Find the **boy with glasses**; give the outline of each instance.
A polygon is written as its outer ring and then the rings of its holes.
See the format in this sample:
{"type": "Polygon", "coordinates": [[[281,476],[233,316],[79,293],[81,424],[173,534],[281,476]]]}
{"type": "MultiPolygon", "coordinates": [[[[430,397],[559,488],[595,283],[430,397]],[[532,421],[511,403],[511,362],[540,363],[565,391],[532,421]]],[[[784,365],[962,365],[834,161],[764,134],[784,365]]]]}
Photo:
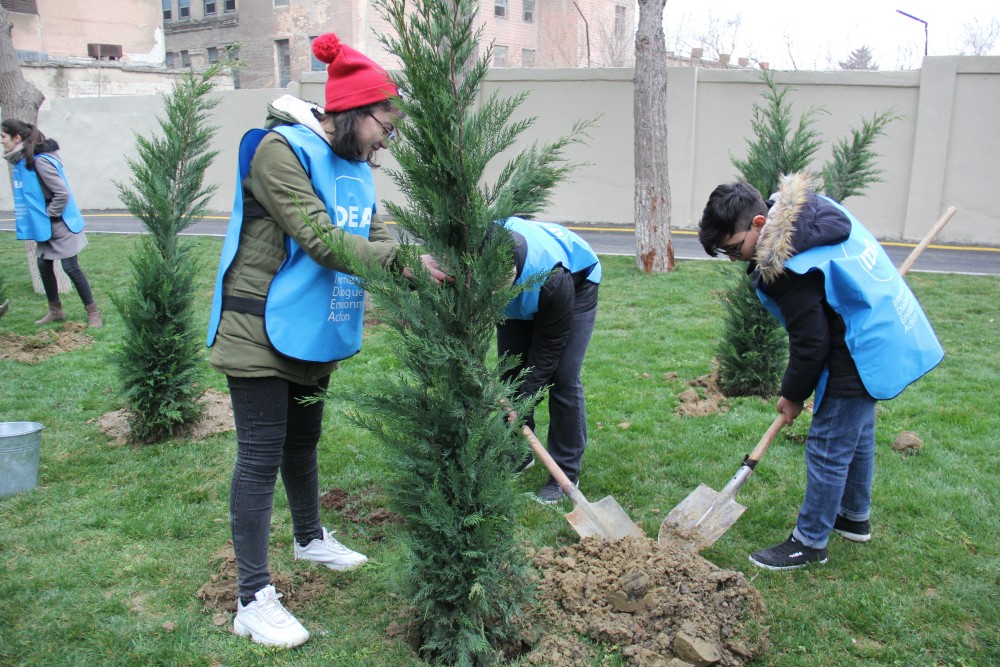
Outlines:
{"type": "Polygon", "coordinates": [[[804,401],[815,391],[813,416],[806,444],[806,494],[794,529],[786,541],[749,555],[754,565],[773,570],[793,569],[827,561],[827,540],[831,531],[857,543],[870,540],[870,512],[875,450],[874,430],[876,401],[892,398],[939,363],[944,354],[930,324],[917,301],[875,238],[842,205],[814,192],[810,176],[801,173],[782,177],[778,193],[766,202],[754,187],[744,182],[720,185],[711,194],[699,225],[699,240],[709,255],[725,254],[732,260],[746,261],[760,300],[783,324],[789,335],[789,357],[776,407],[790,425],[802,411],[804,401]]]}

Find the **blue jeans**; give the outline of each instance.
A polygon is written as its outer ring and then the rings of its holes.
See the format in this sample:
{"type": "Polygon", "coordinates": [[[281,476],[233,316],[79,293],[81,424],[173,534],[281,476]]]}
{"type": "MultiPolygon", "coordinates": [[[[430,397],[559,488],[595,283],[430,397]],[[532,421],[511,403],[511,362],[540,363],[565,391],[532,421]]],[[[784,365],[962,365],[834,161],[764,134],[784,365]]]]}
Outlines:
{"type": "MultiPolygon", "coordinates": [[[[549,422],[547,438],[547,450],[557,464],[572,481],[578,480],[587,439],[586,411],[584,393],[581,377],[582,364],[595,326],[597,311],[596,307],[591,310],[573,314],[569,337],[552,378],[548,396],[549,422]]],[[[508,320],[498,329],[497,338],[499,354],[520,355],[522,360],[526,359],[532,340],[533,322],[529,320],[508,320]]],[[[525,421],[534,430],[534,417],[531,413],[525,421]]],[[[509,373],[508,377],[516,375],[525,366],[520,365],[509,373]]]]}
{"type": "Polygon", "coordinates": [[[317,445],[322,430],[323,402],[303,406],[297,399],[314,395],[328,386],[329,375],[316,386],[299,385],[276,377],[250,378],[227,376],[232,401],[238,448],[231,486],[230,505],[231,528],[238,572],[238,589],[241,597],[247,598],[271,583],[268,555],[273,498],[277,475],[280,470],[290,509],[294,536],[300,542],[321,536],[322,528],[320,520],[317,445]]]}
{"type": "Polygon", "coordinates": [[[837,514],[854,521],[869,520],[875,453],[874,427],[877,401],[869,396],[847,398],[827,396],[822,401],[820,413],[814,415],[806,443],[806,464],[807,474],[805,498],[793,534],[795,538],[807,546],[814,548],[825,548],[837,514]]]}

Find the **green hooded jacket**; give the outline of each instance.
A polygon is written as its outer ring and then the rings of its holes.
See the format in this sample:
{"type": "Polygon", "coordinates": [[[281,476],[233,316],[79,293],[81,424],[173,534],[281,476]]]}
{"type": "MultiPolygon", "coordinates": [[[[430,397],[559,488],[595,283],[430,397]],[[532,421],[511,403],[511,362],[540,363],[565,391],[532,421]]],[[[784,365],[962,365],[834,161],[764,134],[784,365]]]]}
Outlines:
{"type": "MultiPolygon", "coordinates": [[[[284,240],[286,235],[291,237],[321,266],[340,271],[347,270],[302,219],[300,208],[322,226],[335,227],[323,202],[316,194],[308,176],[287,141],[278,133],[270,133],[260,143],[251,161],[249,174],[243,182],[245,206],[255,200],[269,214],[262,217],[246,217],[243,223],[238,252],[224,278],[223,294],[261,300],[266,298],[272,279],[285,259],[284,240]]],[[[225,310],[222,314],[217,335],[210,354],[210,363],[218,372],[237,377],[279,377],[302,385],[315,385],[337,367],[338,362],[319,363],[296,360],[281,355],[271,346],[265,333],[263,317],[225,310]]],[[[368,239],[342,231],[347,247],[366,262],[374,262],[387,267],[394,264],[398,245],[379,216],[374,215],[368,239]]],[[[289,96],[284,96],[269,104],[266,128],[299,122],[318,130],[319,126],[311,111],[313,105],[289,96]]]]}

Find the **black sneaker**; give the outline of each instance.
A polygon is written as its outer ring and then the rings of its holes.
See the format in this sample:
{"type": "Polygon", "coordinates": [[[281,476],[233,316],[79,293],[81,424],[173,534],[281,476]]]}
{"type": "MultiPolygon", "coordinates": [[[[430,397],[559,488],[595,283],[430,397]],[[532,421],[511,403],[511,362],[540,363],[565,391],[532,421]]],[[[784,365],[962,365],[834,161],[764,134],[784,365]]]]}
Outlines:
{"type": "Polygon", "coordinates": [[[535,463],[535,459],[534,455],[530,452],[528,452],[522,462],[515,467],[514,472],[515,474],[519,474],[523,472],[532,467],[535,463]]]}
{"type": "Polygon", "coordinates": [[[749,560],[756,565],[771,570],[786,570],[802,568],[814,563],[824,564],[828,561],[826,547],[818,549],[807,547],[790,535],[786,541],[771,547],[757,551],[749,556],[749,560]]]}
{"type": "Polygon", "coordinates": [[[871,539],[870,520],[858,521],[853,521],[837,514],[833,528],[833,532],[838,534],[847,539],[854,542],[866,542],[871,539]]]}

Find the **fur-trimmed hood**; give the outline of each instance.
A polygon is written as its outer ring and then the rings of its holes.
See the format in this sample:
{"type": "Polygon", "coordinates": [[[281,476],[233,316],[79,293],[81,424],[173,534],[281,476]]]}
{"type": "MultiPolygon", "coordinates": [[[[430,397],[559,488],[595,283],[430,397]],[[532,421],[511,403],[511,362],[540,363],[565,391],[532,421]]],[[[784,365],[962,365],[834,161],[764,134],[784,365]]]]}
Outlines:
{"type": "Polygon", "coordinates": [[[778,192],[772,195],[767,220],[761,231],[755,253],[758,274],[763,284],[772,284],[785,271],[785,262],[794,255],[817,246],[842,242],[850,234],[851,222],[843,213],[828,200],[815,194],[816,181],[808,171],[781,176],[778,192]]]}

